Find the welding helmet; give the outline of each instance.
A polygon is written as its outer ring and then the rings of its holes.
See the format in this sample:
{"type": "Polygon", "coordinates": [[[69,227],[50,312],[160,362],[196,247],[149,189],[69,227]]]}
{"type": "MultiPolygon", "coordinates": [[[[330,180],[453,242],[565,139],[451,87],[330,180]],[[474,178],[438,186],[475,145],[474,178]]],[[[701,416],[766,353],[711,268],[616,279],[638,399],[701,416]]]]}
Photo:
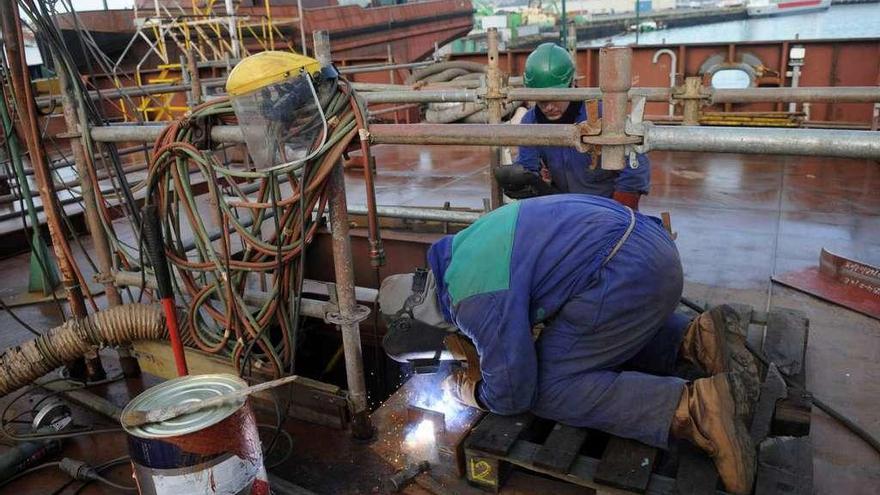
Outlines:
{"type": "Polygon", "coordinates": [[[556,44],[548,42],[540,45],[529,55],[525,63],[524,84],[526,88],[565,88],[570,87],[574,77],[575,68],[570,56],[566,50],[556,44]]]}
{"type": "Polygon", "coordinates": [[[275,170],[302,163],[313,157],[323,147],[328,135],[327,123],[323,110],[324,105],[335,89],[338,75],[332,66],[322,68],[316,59],[291,52],[265,51],[247,57],[237,64],[228,76],[226,88],[255,168],[259,170],[275,170]]]}
{"type": "Polygon", "coordinates": [[[432,271],[420,268],[414,273],[393,275],[385,279],[380,286],[378,297],[379,308],[388,328],[383,341],[383,348],[390,357],[398,362],[436,361],[443,359],[450,359],[444,345],[444,338],[457,329],[445,320],[437,298],[437,285],[432,271]]]}

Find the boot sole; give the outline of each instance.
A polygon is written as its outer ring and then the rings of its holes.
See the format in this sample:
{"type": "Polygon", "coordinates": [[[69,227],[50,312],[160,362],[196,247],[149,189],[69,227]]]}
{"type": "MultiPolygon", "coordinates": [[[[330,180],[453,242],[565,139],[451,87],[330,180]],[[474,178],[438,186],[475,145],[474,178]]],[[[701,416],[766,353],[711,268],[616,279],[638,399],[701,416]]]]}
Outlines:
{"type": "MultiPolygon", "coordinates": [[[[737,472],[742,474],[742,479],[737,480],[737,486],[726,486],[727,490],[733,493],[746,495],[751,493],[755,475],[755,451],[748,430],[740,417],[732,416],[723,422],[726,434],[731,441],[737,463],[737,472]]],[[[738,407],[739,401],[737,395],[742,393],[742,385],[739,378],[733,373],[726,374],[727,396],[733,402],[734,407],[738,407]]]]}
{"type": "Polygon", "coordinates": [[[714,334],[717,344],[721,350],[726,372],[736,372],[741,379],[738,383],[743,387],[737,390],[738,397],[734,397],[737,415],[742,418],[750,417],[752,410],[752,405],[757,401],[760,387],[754,358],[745,346],[745,338],[737,332],[730,330],[731,323],[736,326],[739,322],[739,316],[729,305],[720,305],[709,311],[714,326],[717,330],[714,334]],[[748,360],[752,360],[749,367],[748,360]]]}

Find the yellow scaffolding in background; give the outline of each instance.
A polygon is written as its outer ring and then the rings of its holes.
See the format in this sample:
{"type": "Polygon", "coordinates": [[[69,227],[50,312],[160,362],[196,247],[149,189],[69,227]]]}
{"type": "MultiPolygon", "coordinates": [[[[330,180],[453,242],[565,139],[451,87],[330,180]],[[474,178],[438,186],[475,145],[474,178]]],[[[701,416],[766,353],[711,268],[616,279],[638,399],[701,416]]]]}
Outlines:
{"type": "MultiPolygon", "coordinates": [[[[293,43],[280,31],[280,26],[295,26],[301,18],[273,18],[269,0],[263,0],[265,15],[253,16],[237,16],[233,7],[232,12],[226,11],[230,4],[216,0],[190,0],[189,8],[185,9],[177,2],[170,6],[156,4],[156,9],[146,16],[135,7],[135,23],[137,30],[114,67],[117,86],[119,82],[118,72],[123,61],[129,54],[133,46],[147,44],[145,53],[134,69],[134,82],[141,87],[153,84],[180,84],[183,80],[183,68],[178,60],[172,60],[172,47],[185,56],[192,53],[198,64],[216,62],[230,64],[254,52],[279,49],[295,51],[293,43]],[[147,76],[156,70],[158,75],[147,76]]],[[[142,120],[149,121],[171,120],[180,116],[190,109],[187,105],[174,105],[174,95],[169,93],[138,98],[136,107],[130,101],[120,100],[119,105],[126,121],[142,120]]]]}

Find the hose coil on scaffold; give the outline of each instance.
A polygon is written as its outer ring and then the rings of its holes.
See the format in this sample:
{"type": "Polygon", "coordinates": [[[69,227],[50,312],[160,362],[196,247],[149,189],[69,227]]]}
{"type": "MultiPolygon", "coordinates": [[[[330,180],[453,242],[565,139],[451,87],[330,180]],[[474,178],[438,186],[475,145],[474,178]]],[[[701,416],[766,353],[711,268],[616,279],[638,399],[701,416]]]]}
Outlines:
{"type": "Polygon", "coordinates": [[[207,352],[229,356],[238,371],[251,362],[277,377],[293,368],[298,320],[298,301],[302,279],[304,248],[312,240],[328,202],[328,177],[359,129],[365,127],[364,110],[346,81],[340,80],[321,102],[327,122],[327,135],[322,147],[307,161],[278,169],[260,170],[226,166],[218,160],[218,152],[197,149],[194,128],[206,122],[237,123],[229,98],[216,99],[194,108],[190,114],[170,124],[156,140],[149,169],[147,199],[158,206],[163,220],[166,254],[177,275],[175,282],[178,305],[184,303],[186,312],[183,331],[188,344],[207,352]],[[207,201],[197,201],[190,172],[194,164],[207,185],[207,201]],[[245,303],[244,292],[259,289],[267,292],[264,304],[245,303]],[[222,234],[215,240],[209,233],[209,223],[222,234]]]}

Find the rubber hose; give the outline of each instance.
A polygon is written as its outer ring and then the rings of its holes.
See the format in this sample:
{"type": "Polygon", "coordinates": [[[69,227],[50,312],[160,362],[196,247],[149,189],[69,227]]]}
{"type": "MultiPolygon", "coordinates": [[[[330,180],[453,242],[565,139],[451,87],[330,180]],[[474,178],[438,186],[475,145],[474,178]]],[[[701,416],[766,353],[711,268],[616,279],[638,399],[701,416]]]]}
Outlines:
{"type": "Polygon", "coordinates": [[[102,311],[80,319],[70,319],[62,325],[51,329],[39,337],[21,345],[9,348],[0,355],[0,397],[10,392],[30,383],[54,369],[83,355],[94,346],[117,345],[127,344],[139,340],[157,340],[167,338],[167,332],[161,307],[155,305],[135,304],[127,304],[102,311]]]}
{"type": "Polygon", "coordinates": [[[428,83],[447,82],[461,76],[469,74],[471,73],[465,69],[457,68],[453,68],[425,77],[419,81],[423,83],[428,83]]]}
{"type": "Polygon", "coordinates": [[[452,62],[441,62],[413,72],[406,80],[405,84],[410,85],[428,76],[454,68],[464,69],[470,72],[474,72],[485,73],[487,65],[475,62],[458,61],[452,62]]]}

